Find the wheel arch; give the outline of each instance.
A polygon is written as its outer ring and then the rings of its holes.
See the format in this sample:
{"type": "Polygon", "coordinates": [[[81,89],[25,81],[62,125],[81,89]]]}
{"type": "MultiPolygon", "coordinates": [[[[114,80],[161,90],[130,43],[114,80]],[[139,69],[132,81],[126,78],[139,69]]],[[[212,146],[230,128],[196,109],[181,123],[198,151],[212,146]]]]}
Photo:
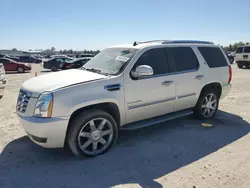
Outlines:
{"type": "Polygon", "coordinates": [[[83,111],[91,109],[102,109],[104,111],[108,112],[115,120],[119,129],[119,127],[121,123],[121,114],[119,108],[117,104],[113,102],[101,102],[103,103],[98,103],[89,105],[79,108],[75,110],[74,111],[71,115],[69,119],[69,120],[66,132],[66,136],[68,135],[69,127],[70,129],[70,124],[74,117],[75,117],[80,113],[83,111]]]}
{"type": "Polygon", "coordinates": [[[202,87],[199,97],[204,90],[212,88],[213,89],[217,92],[219,99],[222,93],[222,84],[219,82],[212,82],[210,83],[209,83],[203,86],[203,89],[202,87]]]}

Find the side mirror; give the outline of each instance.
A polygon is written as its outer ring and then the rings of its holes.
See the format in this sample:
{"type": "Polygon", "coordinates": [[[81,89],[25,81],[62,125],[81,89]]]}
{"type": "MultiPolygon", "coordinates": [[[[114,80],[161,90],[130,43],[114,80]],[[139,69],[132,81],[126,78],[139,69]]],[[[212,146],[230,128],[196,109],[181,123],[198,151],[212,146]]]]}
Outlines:
{"type": "Polygon", "coordinates": [[[141,65],[137,67],[136,67],[135,71],[133,71],[131,72],[133,76],[137,78],[145,76],[149,76],[153,75],[153,71],[152,67],[151,67],[147,65],[141,65]]]}

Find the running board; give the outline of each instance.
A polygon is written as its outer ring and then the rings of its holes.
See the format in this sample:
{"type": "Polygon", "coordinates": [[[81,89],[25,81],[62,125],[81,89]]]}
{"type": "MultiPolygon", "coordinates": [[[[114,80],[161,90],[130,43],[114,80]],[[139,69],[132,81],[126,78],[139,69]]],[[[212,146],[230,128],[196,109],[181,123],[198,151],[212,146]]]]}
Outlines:
{"type": "Polygon", "coordinates": [[[134,130],[146,127],[151,126],[155,124],[158,124],[167,121],[182,117],[187,116],[193,114],[193,110],[191,109],[187,109],[189,110],[184,110],[168,114],[152,118],[131,123],[124,125],[119,129],[122,130],[134,130]]]}

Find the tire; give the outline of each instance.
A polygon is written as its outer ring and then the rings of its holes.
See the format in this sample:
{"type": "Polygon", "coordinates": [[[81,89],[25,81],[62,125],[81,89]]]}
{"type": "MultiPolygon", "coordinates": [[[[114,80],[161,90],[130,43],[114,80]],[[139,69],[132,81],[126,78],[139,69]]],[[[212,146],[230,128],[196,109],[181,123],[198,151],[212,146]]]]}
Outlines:
{"type": "Polygon", "coordinates": [[[219,103],[219,99],[218,94],[214,89],[210,88],[203,90],[196,105],[194,110],[194,114],[199,118],[204,120],[206,119],[210,119],[214,117],[218,109],[219,103]],[[209,97],[213,96],[212,97],[212,98],[209,97]],[[213,102],[214,101],[216,102],[213,102]]]}
{"type": "Polygon", "coordinates": [[[51,71],[53,72],[57,71],[57,67],[55,66],[51,66],[51,71]]]}
{"type": "Polygon", "coordinates": [[[242,64],[237,64],[238,68],[241,68],[239,69],[243,68],[243,65],[242,64]]]}
{"type": "Polygon", "coordinates": [[[80,113],[70,122],[69,127],[68,133],[66,137],[66,142],[69,148],[74,155],[77,156],[94,157],[102,154],[108,151],[116,142],[118,135],[118,127],[116,122],[112,116],[106,112],[102,110],[96,109],[91,109],[80,113]]]}
{"type": "Polygon", "coordinates": [[[24,73],[25,71],[23,67],[18,67],[17,70],[18,73],[24,73]]]}

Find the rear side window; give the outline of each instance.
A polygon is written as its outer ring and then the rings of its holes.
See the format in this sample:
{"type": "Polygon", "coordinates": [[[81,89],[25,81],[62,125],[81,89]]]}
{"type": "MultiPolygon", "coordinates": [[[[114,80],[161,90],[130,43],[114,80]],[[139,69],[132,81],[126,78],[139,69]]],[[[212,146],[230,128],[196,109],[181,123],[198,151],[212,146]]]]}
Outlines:
{"type": "Polygon", "coordinates": [[[10,63],[9,60],[4,59],[0,59],[0,63],[1,63],[5,64],[10,63]]]}
{"type": "Polygon", "coordinates": [[[236,51],[236,53],[242,53],[243,51],[243,47],[238,47],[236,51]]]}
{"type": "Polygon", "coordinates": [[[209,67],[212,68],[219,67],[228,66],[227,62],[225,58],[225,57],[220,49],[221,48],[215,47],[198,47],[199,50],[209,67]]]}
{"type": "Polygon", "coordinates": [[[165,74],[169,72],[169,69],[166,56],[166,52],[165,48],[159,48],[155,49],[151,49],[143,53],[138,60],[135,65],[133,69],[140,65],[147,65],[153,68],[154,75],[165,74]]]}
{"type": "Polygon", "coordinates": [[[244,53],[250,53],[250,46],[248,46],[244,48],[244,53]]]}
{"type": "Polygon", "coordinates": [[[174,68],[175,72],[180,72],[184,71],[197,70],[199,67],[199,63],[191,47],[170,47],[168,49],[167,47],[168,54],[172,61],[174,68]]]}

